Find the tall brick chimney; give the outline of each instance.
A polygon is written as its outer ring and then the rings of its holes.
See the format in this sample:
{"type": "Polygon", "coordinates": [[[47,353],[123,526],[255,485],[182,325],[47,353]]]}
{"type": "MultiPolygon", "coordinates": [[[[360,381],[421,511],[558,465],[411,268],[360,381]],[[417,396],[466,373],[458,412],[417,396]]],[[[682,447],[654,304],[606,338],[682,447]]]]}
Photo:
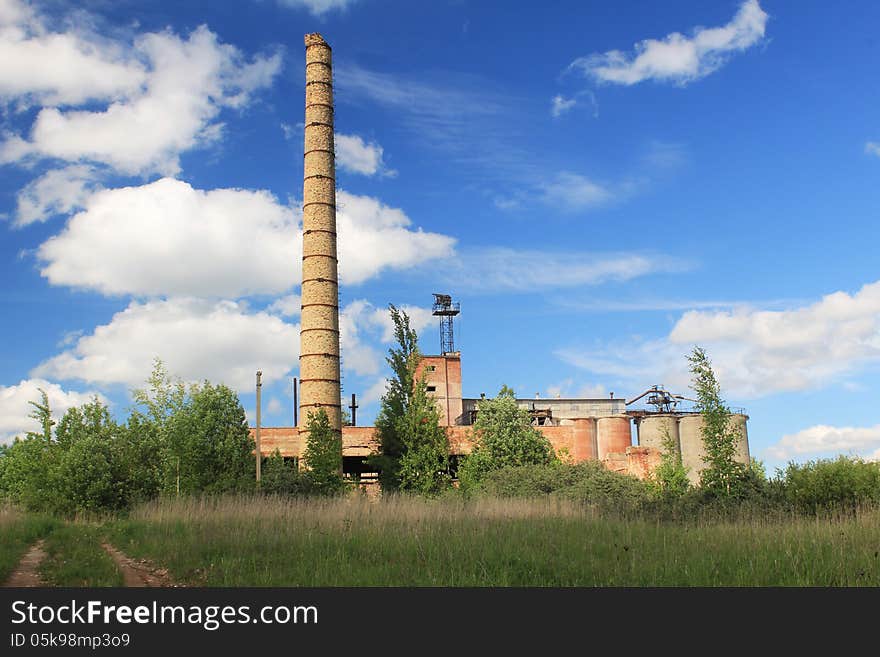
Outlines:
{"type": "Polygon", "coordinates": [[[300,363],[300,433],[304,432],[309,413],[324,408],[334,430],[341,433],[340,347],[339,336],[334,131],[334,102],[333,98],[331,48],[318,33],[305,34],[306,60],[306,75],[304,145],[302,296],[300,363]]]}

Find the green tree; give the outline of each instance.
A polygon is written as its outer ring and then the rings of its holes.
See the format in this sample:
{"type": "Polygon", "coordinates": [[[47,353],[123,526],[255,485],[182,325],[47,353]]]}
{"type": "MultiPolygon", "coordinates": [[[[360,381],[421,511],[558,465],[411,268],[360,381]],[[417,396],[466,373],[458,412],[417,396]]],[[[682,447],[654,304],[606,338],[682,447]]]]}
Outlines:
{"type": "Polygon", "coordinates": [[[532,426],[528,411],[517,406],[514,391],[504,385],[495,399],[481,401],[471,434],[472,451],[461,463],[458,472],[461,487],[465,490],[476,487],[488,472],[510,466],[551,464],[557,460],[550,441],[537,429],[532,426]]]}
{"type": "Polygon", "coordinates": [[[44,440],[41,434],[30,433],[23,438],[17,437],[12,444],[3,449],[0,488],[4,496],[13,502],[33,511],[52,511],[57,500],[57,471],[58,451],[56,442],[44,440]]]}
{"type": "Polygon", "coordinates": [[[224,384],[213,385],[206,380],[201,387],[195,388],[187,402],[168,418],[166,439],[164,447],[163,489],[169,493],[175,493],[179,484],[180,493],[219,492],[249,490],[254,488],[254,442],[250,435],[244,409],[235,393],[224,384]]]}
{"type": "Polygon", "coordinates": [[[59,454],[58,446],[53,437],[53,421],[47,393],[39,387],[40,401],[31,401],[27,403],[34,407],[29,416],[37,421],[41,430],[37,432],[28,431],[24,438],[17,437],[14,442],[3,450],[2,459],[0,489],[5,497],[31,510],[40,511],[52,511],[58,500],[57,474],[59,454]]]}
{"type": "Polygon", "coordinates": [[[451,486],[451,479],[449,472],[449,450],[448,439],[445,428],[439,426],[440,414],[436,402],[427,395],[427,386],[423,375],[415,382],[413,393],[403,415],[397,422],[397,432],[404,444],[404,450],[399,462],[399,489],[433,497],[451,486]]]}
{"type": "Polygon", "coordinates": [[[664,427],[664,433],[661,445],[661,462],[651,475],[649,482],[655,497],[662,499],[678,498],[685,494],[690,488],[690,483],[688,477],[688,470],[683,464],[679,450],[675,440],[669,432],[668,428],[664,427]]]}
{"type": "Polygon", "coordinates": [[[41,428],[41,433],[27,432],[27,437],[40,438],[47,444],[52,441],[52,427],[55,423],[52,417],[47,394],[42,388],[38,388],[41,398],[39,402],[31,401],[27,403],[35,408],[28,416],[38,421],[41,428]]]}
{"type": "Polygon", "coordinates": [[[144,417],[132,412],[125,426],[120,426],[121,445],[120,456],[124,464],[124,470],[127,474],[124,495],[130,504],[154,498],[161,492],[162,476],[162,448],[156,427],[144,417]]]}
{"type": "Polygon", "coordinates": [[[303,455],[307,470],[307,475],[313,485],[315,492],[329,495],[339,493],[344,487],[344,482],[342,476],[342,435],[332,429],[327,414],[322,408],[316,412],[309,412],[306,425],[307,431],[307,441],[303,455]]]}
{"type": "Polygon", "coordinates": [[[153,368],[150,375],[146,381],[147,387],[132,390],[132,397],[136,404],[141,405],[145,411],[144,416],[153,423],[159,432],[164,434],[167,430],[167,426],[172,417],[186,405],[189,395],[196,390],[198,386],[187,386],[181,379],[172,377],[160,358],[154,357],[153,368]]]}
{"type": "Polygon", "coordinates": [[[384,491],[399,490],[401,482],[401,459],[407,447],[401,434],[401,420],[405,415],[415,392],[415,373],[420,357],[416,331],[411,328],[408,315],[390,303],[389,310],[394,326],[394,334],[397,346],[389,348],[389,354],[386,361],[391,368],[393,377],[388,381],[385,394],[381,397],[381,406],[375,422],[379,445],[379,454],[370,459],[371,464],[378,469],[380,485],[384,491]]]}
{"type": "Polygon", "coordinates": [[[731,497],[739,495],[748,473],[746,466],[736,461],[736,443],[740,436],[739,430],[731,421],[731,413],[721,397],[720,386],[716,378],[707,354],[702,348],[695,346],[692,353],[688,358],[692,377],[691,387],[697,395],[697,410],[701,413],[703,422],[702,435],[707,467],[701,471],[701,487],[706,491],[717,496],[731,497]]]}
{"type": "Polygon", "coordinates": [[[158,460],[154,464],[158,472],[161,490],[168,494],[177,493],[183,447],[172,443],[170,432],[173,419],[186,408],[193,393],[199,388],[195,385],[187,386],[182,380],[171,376],[160,358],[155,356],[150,376],[146,380],[146,387],[132,390],[132,398],[137,406],[132,411],[130,419],[134,421],[138,435],[150,435],[155,440],[156,449],[153,457],[158,460]]]}

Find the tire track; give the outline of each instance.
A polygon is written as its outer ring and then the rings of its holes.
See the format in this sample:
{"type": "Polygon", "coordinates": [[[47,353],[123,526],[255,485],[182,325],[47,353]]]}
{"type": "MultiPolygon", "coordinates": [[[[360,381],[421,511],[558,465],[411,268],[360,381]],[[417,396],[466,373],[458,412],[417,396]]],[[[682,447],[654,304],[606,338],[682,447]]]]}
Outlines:
{"type": "Polygon", "coordinates": [[[101,546],[109,555],[113,559],[123,576],[125,587],[172,587],[176,586],[166,569],[157,568],[145,560],[135,561],[105,541],[101,546]]]}
{"type": "Polygon", "coordinates": [[[43,539],[40,539],[29,548],[21,560],[4,585],[6,587],[44,587],[46,584],[41,577],[39,573],[39,566],[46,557],[46,553],[43,548],[44,544],[43,539]]]}

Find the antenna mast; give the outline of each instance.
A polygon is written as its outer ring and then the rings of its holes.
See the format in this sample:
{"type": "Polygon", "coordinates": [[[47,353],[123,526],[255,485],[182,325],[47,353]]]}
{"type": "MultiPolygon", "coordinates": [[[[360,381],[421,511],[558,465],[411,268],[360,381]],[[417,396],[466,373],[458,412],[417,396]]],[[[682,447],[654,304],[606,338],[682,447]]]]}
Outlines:
{"type": "Polygon", "coordinates": [[[451,295],[434,293],[433,316],[440,316],[440,333],[441,355],[455,352],[453,323],[454,317],[460,313],[460,303],[452,303],[452,299],[451,295]]]}

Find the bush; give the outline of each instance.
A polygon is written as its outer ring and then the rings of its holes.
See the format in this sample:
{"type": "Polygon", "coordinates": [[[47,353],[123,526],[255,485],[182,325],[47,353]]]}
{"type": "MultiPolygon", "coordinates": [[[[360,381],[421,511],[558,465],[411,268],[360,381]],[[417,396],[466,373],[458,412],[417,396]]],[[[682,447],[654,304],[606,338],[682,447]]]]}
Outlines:
{"type": "Polygon", "coordinates": [[[530,498],[551,495],[592,505],[604,511],[630,512],[644,507],[650,499],[650,490],[647,484],[631,476],[612,472],[597,461],[587,461],[575,465],[558,462],[541,465],[508,466],[486,473],[477,489],[479,494],[500,497],[523,497],[530,498]]]}
{"type": "Polygon", "coordinates": [[[277,449],[270,457],[263,459],[261,471],[261,480],[260,491],[266,494],[284,496],[307,496],[315,494],[314,480],[305,473],[300,473],[294,464],[286,462],[277,449]]]}
{"type": "Polygon", "coordinates": [[[782,475],[785,498],[798,509],[815,513],[822,510],[853,510],[861,506],[875,505],[880,503],[880,464],[840,455],[837,459],[811,461],[804,464],[789,463],[782,475]]]}
{"type": "Polygon", "coordinates": [[[119,424],[112,418],[106,405],[96,397],[82,406],[69,408],[57,424],[52,420],[46,393],[41,390],[41,402],[30,402],[34,409],[30,416],[38,421],[42,431],[28,433],[8,446],[0,446],[0,496],[33,511],[61,513],[116,511],[159,495],[180,492],[197,494],[253,490],[253,441],[250,437],[244,410],[234,392],[224,385],[183,386],[171,384],[161,365],[157,361],[149,393],[135,392],[135,399],[149,410],[148,415],[134,410],[125,424],[119,424]]]}
{"type": "Polygon", "coordinates": [[[458,470],[460,485],[464,491],[478,486],[489,473],[506,467],[532,465],[548,465],[558,461],[550,442],[539,430],[532,426],[528,411],[518,406],[513,391],[504,385],[495,399],[482,400],[479,405],[478,412],[471,434],[473,448],[470,454],[463,458],[458,470]]]}

